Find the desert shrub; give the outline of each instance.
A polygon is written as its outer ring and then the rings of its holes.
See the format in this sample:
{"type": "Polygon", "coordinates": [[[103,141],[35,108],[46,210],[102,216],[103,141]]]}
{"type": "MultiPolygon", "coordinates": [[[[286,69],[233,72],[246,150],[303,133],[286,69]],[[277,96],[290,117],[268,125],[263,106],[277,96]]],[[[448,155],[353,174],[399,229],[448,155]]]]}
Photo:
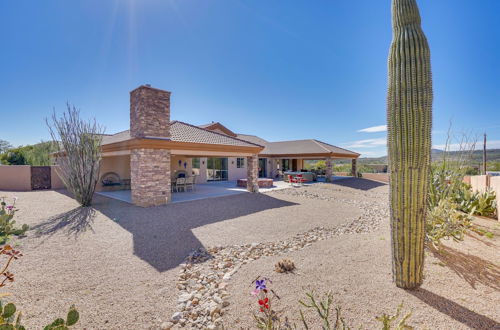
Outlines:
{"type": "Polygon", "coordinates": [[[60,177],[70,192],[74,195],[76,200],[83,206],[90,206],[91,204],[96,185],[99,179],[99,175],[101,160],[101,150],[102,136],[104,130],[95,120],[87,121],[80,118],[80,113],[78,109],[67,104],[67,111],[58,119],[55,113],[52,116],[52,124],[47,119],[47,123],[51,135],[53,139],[53,146],[57,146],[57,153],[56,162],[59,166],[57,170],[60,177]]]}
{"type": "MultiPolygon", "coordinates": [[[[271,287],[272,281],[267,278],[263,278],[259,277],[251,283],[255,288],[250,294],[256,298],[258,306],[258,314],[254,314],[255,325],[258,329],[267,330],[283,330],[298,329],[297,324],[291,324],[287,318],[283,320],[279,313],[272,308],[274,299],[281,299],[271,287]]],[[[326,330],[347,330],[350,328],[342,316],[340,305],[335,307],[335,314],[334,318],[332,313],[333,299],[333,295],[330,291],[319,300],[313,291],[305,293],[307,299],[299,301],[299,304],[316,312],[318,318],[322,324],[321,329],[326,330]]],[[[383,314],[375,319],[382,323],[382,330],[403,330],[414,329],[409,325],[405,323],[411,315],[411,312],[401,318],[402,303],[394,315],[383,314]]],[[[300,309],[299,314],[303,329],[307,330],[312,329],[310,324],[306,320],[303,312],[300,309]]]]}
{"type": "Polygon", "coordinates": [[[293,261],[287,258],[280,260],[275,266],[275,271],[279,273],[284,273],[293,272],[295,269],[295,265],[293,261]]]}
{"type": "Polygon", "coordinates": [[[9,239],[13,235],[19,236],[24,234],[30,227],[24,223],[20,228],[15,226],[17,221],[13,220],[15,213],[17,210],[15,205],[17,198],[14,198],[12,205],[8,205],[5,201],[5,197],[0,197],[0,244],[5,244],[9,239]]]}
{"type": "Polygon", "coordinates": [[[382,329],[385,330],[392,330],[390,329],[399,330],[409,330],[413,329],[413,327],[406,324],[406,322],[409,318],[411,316],[411,312],[400,318],[401,311],[404,305],[400,304],[397,309],[395,314],[393,315],[382,314],[381,316],[376,317],[376,319],[382,323],[382,329]],[[397,323],[396,322],[398,323],[393,328],[393,323],[397,323]]]}
{"type": "Polygon", "coordinates": [[[488,190],[484,192],[473,192],[469,185],[464,185],[461,189],[456,192],[454,199],[458,206],[458,209],[464,212],[477,215],[484,216],[493,216],[496,212],[497,207],[496,202],[496,196],[494,191],[488,190]]]}
{"type": "Polygon", "coordinates": [[[462,241],[465,233],[471,226],[472,216],[458,210],[458,205],[453,201],[449,199],[443,199],[439,201],[437,206],[431,208],[428,213],[426,228],[426,241],[435,246],[435,247],[439,246],[441,239],[449,239],[451,238],[456,241],[462,241]]]}

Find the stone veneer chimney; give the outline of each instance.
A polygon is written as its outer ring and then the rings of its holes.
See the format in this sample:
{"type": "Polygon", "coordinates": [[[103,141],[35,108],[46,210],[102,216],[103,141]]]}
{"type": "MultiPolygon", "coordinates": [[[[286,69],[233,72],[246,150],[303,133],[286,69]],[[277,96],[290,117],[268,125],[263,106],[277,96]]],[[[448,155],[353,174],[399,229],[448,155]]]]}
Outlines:
{"type": "Polygon", "coordinates": [[[154,88],[149,85],[142,85],[130,92],[130,131],[131,137],[157,137],[170,138],[170,92],[154,88]]]}
{"type": "MultiPolygon", "coordinates": [[[[170,173],[171,151],[167,149],[145,148],[135,148],[131,150],[130,160],[131,174],[131,188],[132,200],[135,205],[145,207],[161,205],[170,202],[171,198],[171,180],[170,173]]],[[[130,92],[130,134],[132,138],[170,138],[170,92],[154,88],[148,85],[143,85],[130,92]]]]}

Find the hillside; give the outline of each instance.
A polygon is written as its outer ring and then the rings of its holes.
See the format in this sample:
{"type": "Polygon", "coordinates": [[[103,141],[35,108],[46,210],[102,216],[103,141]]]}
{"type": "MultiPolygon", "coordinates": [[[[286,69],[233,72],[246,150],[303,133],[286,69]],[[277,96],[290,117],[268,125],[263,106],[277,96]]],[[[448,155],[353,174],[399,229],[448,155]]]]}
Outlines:
{"type": "MultiPolygon", "coordinates": [[[[358,164],[387,164],[387,156],[380,157],[364,157],[358,159],[358,164]]],[[[500,162],[500,149],[488,149],[487,152],[487,162],[500,162]]],[[[482,163],[482,150],[475,150],[472,154],[472,165],[478,165],[482,163]]],[[[445,151],[437,149],[432,149],[432,160],[435,161],[440,160],[443,155],[445,151]]],[[[457,151],[452,151],[446,154],[452,159],[459,156],[461,152],[457,151]]],[[[335,163],[339,164],[350,163],[350,160],[335,160],[335,163]]]]}
{"type": "MultiPolygon", "coordinates": [[[[381,156],[383,157],[371,158],[359,158],[357,163],[364,164],[387,164],[387,156],[381,156]]],[[[489,162],[500,161],[500,149],[488,149],[487,152],[487,161],[489,162]]],[[[482,150],[475,150],[472,154],[472,161],[474,165],[478,165],[478,164],[482,163],[483,154],[482,150]]],[[[437,149],[432,149],[432,160],[435,161],[440,160],[443,155],[445,151],[437,149]]],[[[451,151],[446,153],[451,159],[455,158],[459,156],[461,152],[455,151],[451,151]]]]}

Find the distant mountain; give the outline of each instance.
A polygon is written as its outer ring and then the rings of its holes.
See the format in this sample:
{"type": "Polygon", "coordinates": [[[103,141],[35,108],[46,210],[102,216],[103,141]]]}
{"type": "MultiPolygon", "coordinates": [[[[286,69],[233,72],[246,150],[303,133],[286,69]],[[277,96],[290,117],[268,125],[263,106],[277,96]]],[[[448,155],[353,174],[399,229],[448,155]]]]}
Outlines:
{"type": "MultiPolygon", "coordinates": [[[[387,164],[387,156],[381,156],[383,157],[371,158],[367,157],[358,159],[358,163],[363,164],[387,164]]],[[[500,149],[487,149],[487,161],[500,161],[500,149]]],[[[483,150],[475,150],[472,154],[472,163],[475,165],[481,164],[483,156],[483,150]]],[[[444,150],[436,149],[432,149],[431,152],[432,160],[435,161],[440,159],[446,152],[444,150]]],[[[451,151],[446,154],[452,159],[460,155],[460,151],[451,151]]]]}

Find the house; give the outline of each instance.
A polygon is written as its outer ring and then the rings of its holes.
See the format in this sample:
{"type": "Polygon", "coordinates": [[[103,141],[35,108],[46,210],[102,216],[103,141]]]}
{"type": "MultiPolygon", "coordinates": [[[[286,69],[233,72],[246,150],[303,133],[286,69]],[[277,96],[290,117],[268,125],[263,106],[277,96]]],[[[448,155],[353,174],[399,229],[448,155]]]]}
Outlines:
{"type": "MultiPolygon", "coordinates": [[[[101,182],[107,173],[112,173],[131,184],[124,189],[131,189],[132,203],[144,207],[168,203],[171,199],[171,189],[172,177],[177,177],[178,173],[195,174],[197,182],[234,180],[247,178],[247,189],[251,192],[258,192],[258,177],[274,178],[281,171],[289,170],[298,171],[304,167],[304,159],[324,159],[327,164],[327,178],[331,178],[332,170],[332,160],[336,158],[352,159],[354,173],[356,169],[356,160],[360,154],[316,140],[306,140],[269,142],[256,136],[236,133],[219,123],[214,123],[198,126],[170,119],[170,92],[154,88],[149,85],[143,85],[130,92],[130,130],[110,135],[104,135],[102,145],[101,182]]],[[[97,191],[107,188],[99,182],[97,191]]]]}

